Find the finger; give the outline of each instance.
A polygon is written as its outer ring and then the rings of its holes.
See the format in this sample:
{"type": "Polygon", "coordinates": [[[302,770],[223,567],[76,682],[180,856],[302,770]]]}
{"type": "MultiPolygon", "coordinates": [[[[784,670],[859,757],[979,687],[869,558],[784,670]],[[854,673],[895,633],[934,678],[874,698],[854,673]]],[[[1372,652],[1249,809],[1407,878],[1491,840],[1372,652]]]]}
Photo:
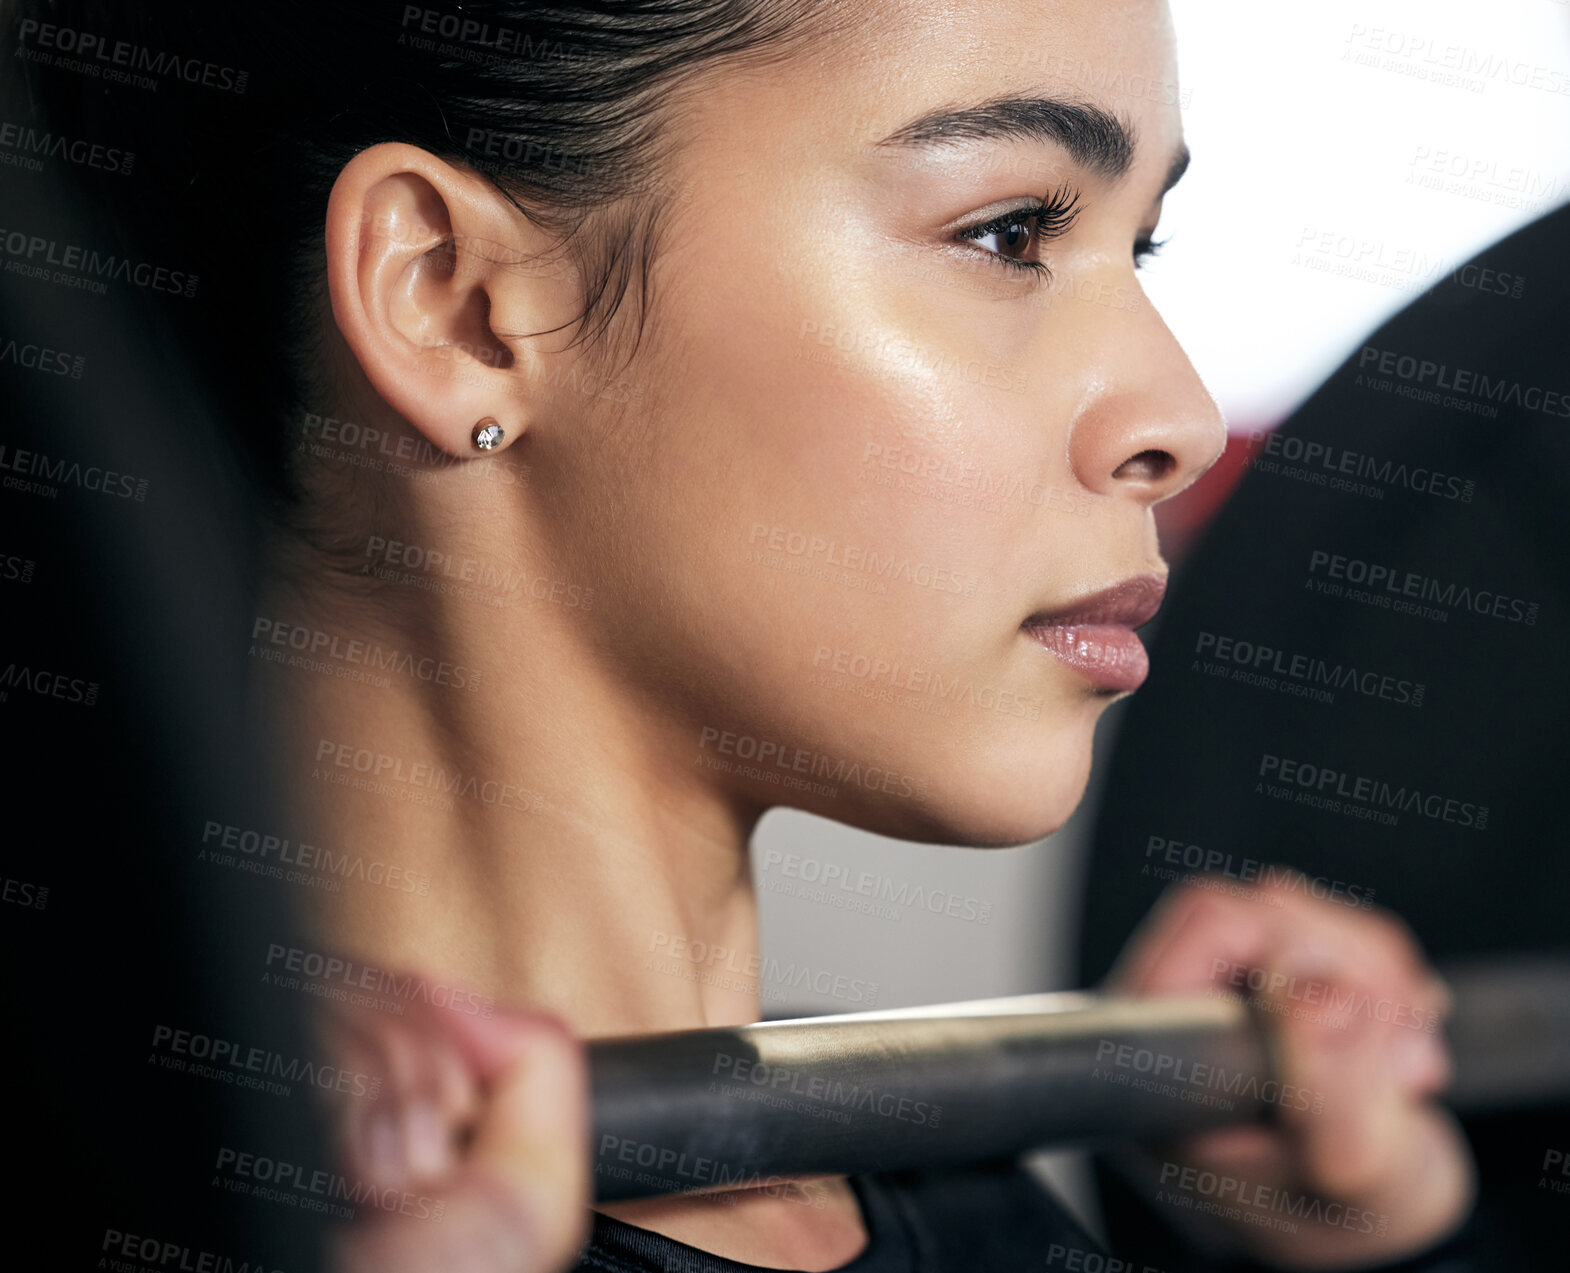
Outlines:
{"type": "Polygon", "coordinates": [[[358,1148],[365,1180],[378,1188],[403,1188],[413,1182],[413,1164],[431,1151],[421,1139],[431,1135],[428,1116],[419,1110],[423,1067],[420,1042],[394,1017],[373,1024],[378,1070],[382,1078],[381,1097],[363,1124],[363,1138],[358,1148]]]}
{"type": "Polygon", "coordinates": [[[1279,884],[1239,893],[1235,884],[1224,894],[1197,883],[1171,890],[1125,950],[1112,979],[1116,988],[1135,993],[1167,993],[1229,983],[1245,990],[1243,973],[1287,955],[1306,978],[1346,965],[1355,966],[1369,986],[1379,986],[1385,995],[1399,994],[1410,1012],[1418,1007],[1430,1015],[1446,1012],[1447,996],[1427,966],[1418,944],[1403,924],[1383,911],[1357,911],[1309,896],[1306,891],[1279,884]]]}
{"type": "Polygon", "coordinates": [[[466,1060],[460,1046],[449,1031],[443,1030],[435,1040],[432,1052],[435,1088],[434,1096],[443,1118],[450,1125],[466,1127],[479,1112],[481,1096],[479,1079],[466,1060]]]}
{"type": "Polygon", "coordinates": [[[445,1021],[465,1065],[484,1082],[470,1150],[444,1184],[435,1190],[441,1205],[437,1216],[375,1215],[348,1227],[335,1241],[329,1266],[337,1273],[424,1273],[433,1268],[449,1273],[556,1273],[567,1266],[587,1235],[591,1181],[587,1142],[587,1068],[579,1046],[554,1019],[537,1017],[453,1018],[445,1021]]]}
{"type": "Polygon", "coordinates": [[[1245,982],[1280,1029],[1279,1045],[1289,1048],[1295,1044],[1328,1055],[1342,1055],[1348,1042],[1366,1038],[1364,1046],[1382,1056],[1381,1064],[1391,1077],[1410,1091],[1432,1094],[1448,1083],[1450,1066],[1438,1027],[1449,1008],[1449,993],[1423,962],[1420,949],[1402,925],[1379,915],[1337,915],[1322,905],[1291,920],[1277,938],[1279,949],[1264,957],[1245,982]]]}
{"type": "Polygon", "coordinates": [[[452,1167],[452,1121],[445,1117],[440,1103],[442,1031],[417,1012],[401,1018],[375,1010],[339,1008],[317,1024],[321,1036],[334,1055],[366,1074],[376,1089],[376,1099],[352,1104],[333,1121],[341,1159],[358,1178],[377,1188],[405,1188],[423,1179],[437,1178],[452,1167]]]}
{"type": "Polygon", "coordinates": [[[1283,1110],[1281,1122],[1295,1143],[1305,1174],[1317,1189],[1333,1197],[1361,1197],[1387,1178],[1400,1152],[1402,1125],[1410,1123],[1412,1109],[1391,1060],[1385,1032],[1367,1022],[1353,1021],[1344,1032],[1285,1021],[1280,1027],[1279,1067],[1283,1082],[1323,1096],[1317,1111],[1283,1110]]]}
{"type": "Polygon", "coordinates": [[[1303,963],[1303,947],[1293,947],[1269,979],[1264,1002],[1274,1009],[1266,1013],[1283,1088],[1303,1099],[1282,1100],[1280,1125],[1297,1143],[1307,1172],[1322,1188],[1334,1192],[1368,1187],[1368,1181],[1384,1176],[1401,1153],[1430,1095],[1448,1081],[1450,1065],[1442,1036],[1415,1027],[1425,1020],[1423,1002],[1432,984],[1425,980],[1395,981],[1400,974],[1374,970],[1352,958],[1327,966],[1322,962],[1303,963]],[[1319,1000],[1348,1008],[1343,1016],[1304,1012],[1294,1001],[1306,970],[1314,972],[1309,984],[1319,1000]]]}
{"type": "Polygon", "coordinates": [[[580,1046],[554,1018],[535,1017],[523,1022],[505,1021],[481,1043],[510,1054],[493,1076],[486,1113],[479,1125],[472,1148],[472,1164],[503,1186],[503,1197],[533,1230],[540,1252],[569,1253],[586,1236],[591,1182],[587,1132],[588,1090],[587,1064],[580,1046]]]}
{"type": "MultiPolygon", "coordinates": [[[[1363,1231],[1379,1235],[1380,1244],[1392,1250],[1409,1250],[1431,1241],[1465,1211],[1474,1183],[1463,1136],[1449,1115],[1434,1106],[1412,1080],[1412,1063],[1404,1058],[1407,1051],[1430,1058],[1444,1050],[1438,1037],[1365,1022],[1350,1029],[1338,1044],[1327,1031],[1307,1031],[1284,1052],[1283,1069],[1288,1081],[1326,1093],[1323,1106],[1315,1113],[1286,1110],[1282,1121],[1283,1133],[1292,1143],[1292,1158],[1304,1186],[1320,1196],[1345,1203],[1363,1231]]],[[[1433,1060],[1423,1059],[1418,1068],[1433,1067],[1433,1060]]]]}
{"type": "Polygon", "coordinates": [[[1261,901],[1279,911],[1283,924],[1291,924],[1295,918],[1311,925],[1343,953],[1351,953],[1367,975],[1395,981],[1425,983],[1437,981],[1416,938],[1409,927],[1394,914],[1381,908],[1353,908],[1313,897],[1304,889],[1280,882],[1259,889],[1261,901]]]}
{"type": "Polygon", "coordinates": [[[1196,883],[1170,889],[1124,949],[1106,982],[1108,989],[1130,994],[1156,994],[1198,988],[1212,983],[1216,962],[1246,964],[1262,946],[1271,922],[1256,903],[1221,895],[1196,883]]]}
{"type": "Polygon", "coordinates": [[[404,1166],[412,1184],[442,1179],[455,1164],[458,1126],[443,1103],[444,1055],[454,1049],[442,1022],[428,1015],[434,1008],[423,1014],[417,1012],[403,1022],[397,1036],[405,1050],[408,1084],[402,1103],[401,1143],[404,1149],[404,1166]]]}
{"type": "Polygon", "coordinates": [[[356,1177],[365,1178],[369,1168],[365,1151],[369,1135],[369,1121],[385,1098],[387,1071],[380,1049],[372,1036],[341,1016],[336,1014],[316,1019],[315,1030],[321,1051],[340,1070],[364,1077],[363,1096],[341,1101],[320,1087],[316,1089],[326,1117],[334,1158],[356,1177]]]}

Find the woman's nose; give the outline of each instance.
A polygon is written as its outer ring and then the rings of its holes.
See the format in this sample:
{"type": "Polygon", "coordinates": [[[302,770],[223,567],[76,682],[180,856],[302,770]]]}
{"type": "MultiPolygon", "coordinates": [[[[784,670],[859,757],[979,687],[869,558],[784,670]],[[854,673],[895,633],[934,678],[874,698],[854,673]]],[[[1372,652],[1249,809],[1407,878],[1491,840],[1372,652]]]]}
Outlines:
{"type": "Polygon", "coordinates": [[[1149,506],[1171,497],[1192,483],[1218,459],[1226,443],[1226,428],[1222,413],[1168,327],[1148,303],[1108,333],[1107,346],[1114,350],[1101,369],[1100,383],[1086,399],[1070,430],[1070,461],[1081,484],[1099,494],[1129,496],[1149,506]]]}

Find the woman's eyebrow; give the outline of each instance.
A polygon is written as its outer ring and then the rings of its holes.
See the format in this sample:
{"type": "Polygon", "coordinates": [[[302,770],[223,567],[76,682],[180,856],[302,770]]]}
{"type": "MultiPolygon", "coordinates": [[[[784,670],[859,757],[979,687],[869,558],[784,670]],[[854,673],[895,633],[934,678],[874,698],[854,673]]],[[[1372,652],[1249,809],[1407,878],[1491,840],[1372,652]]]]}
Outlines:
{"type": "MultiPolygon", "coordinates": [[[[879,142],[877,146],[938,147],[980,140],[1023,140],[1041,141],[1062,146],[1079,165],[1112,181],[1122,178],[1132,166],[1137,140],[1133,127],[1096,105],[1048,98],[1008,96],[968,106],[936,108],[904,124],[879,142]]],[[[1162,195],[1174,185],[1188,165],[1189,154],[1185,146],[1173,158],[1162,195]]]]}

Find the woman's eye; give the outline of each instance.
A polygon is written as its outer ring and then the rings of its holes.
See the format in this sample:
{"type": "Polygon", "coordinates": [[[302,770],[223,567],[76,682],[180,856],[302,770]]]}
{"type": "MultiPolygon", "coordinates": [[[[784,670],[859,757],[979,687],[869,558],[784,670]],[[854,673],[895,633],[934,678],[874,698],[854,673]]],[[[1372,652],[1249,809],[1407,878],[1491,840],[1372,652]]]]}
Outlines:
{"type": "Polygon", "coordinates": [[[995,264],[1005,269],[1047,274],[1049,269],[1043,261],[1027,259],[1040,242],[1053,236],[1052,222],[1043,220],[1044,214],[1050,216],[1052,210],[1036,207],[1016,210],[984,224],[960,232],[958,237],[979,246],[995,264]]]}
{"type": "Polygon", "coordinates": [[[1035,239],[1034,226],[1028,218],[1019,217],[998,228],[984,228],[984,232],[978,235],[974,241],[996,254],[1015,261],[1026,253],[1035,239]]]}
{"type": "Polygon", "coordinates": [[[959,238],[976,244],[1001,267],[1013,270],[1027,270],[1043,275],[1049,274],[1048,266],[1041,260],[1025,259],[1030,255],[1038,255],[1041,244],[1067,233],[1077,219],[1080,209],[1078,192],[1066,185],[1045,201],[1013,209],[984,223],[959,232],[959,238]]]}

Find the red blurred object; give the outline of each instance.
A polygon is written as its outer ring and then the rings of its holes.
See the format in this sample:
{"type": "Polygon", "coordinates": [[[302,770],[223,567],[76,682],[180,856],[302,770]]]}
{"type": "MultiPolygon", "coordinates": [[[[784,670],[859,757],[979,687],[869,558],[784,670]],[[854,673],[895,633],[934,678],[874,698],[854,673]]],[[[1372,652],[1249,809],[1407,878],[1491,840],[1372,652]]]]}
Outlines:
{"type": "Polygon", "coordinates": [[[1221,457],[1200,479],[1180,494],[1157,506],[1155,513],[1163,554],[1169,563],[1175,564],[1187,554],[1206,527],[1224,505],[1246,471],[1251,458],[1262,447],[1269,430],[1232,430],[1221,457]]]}

